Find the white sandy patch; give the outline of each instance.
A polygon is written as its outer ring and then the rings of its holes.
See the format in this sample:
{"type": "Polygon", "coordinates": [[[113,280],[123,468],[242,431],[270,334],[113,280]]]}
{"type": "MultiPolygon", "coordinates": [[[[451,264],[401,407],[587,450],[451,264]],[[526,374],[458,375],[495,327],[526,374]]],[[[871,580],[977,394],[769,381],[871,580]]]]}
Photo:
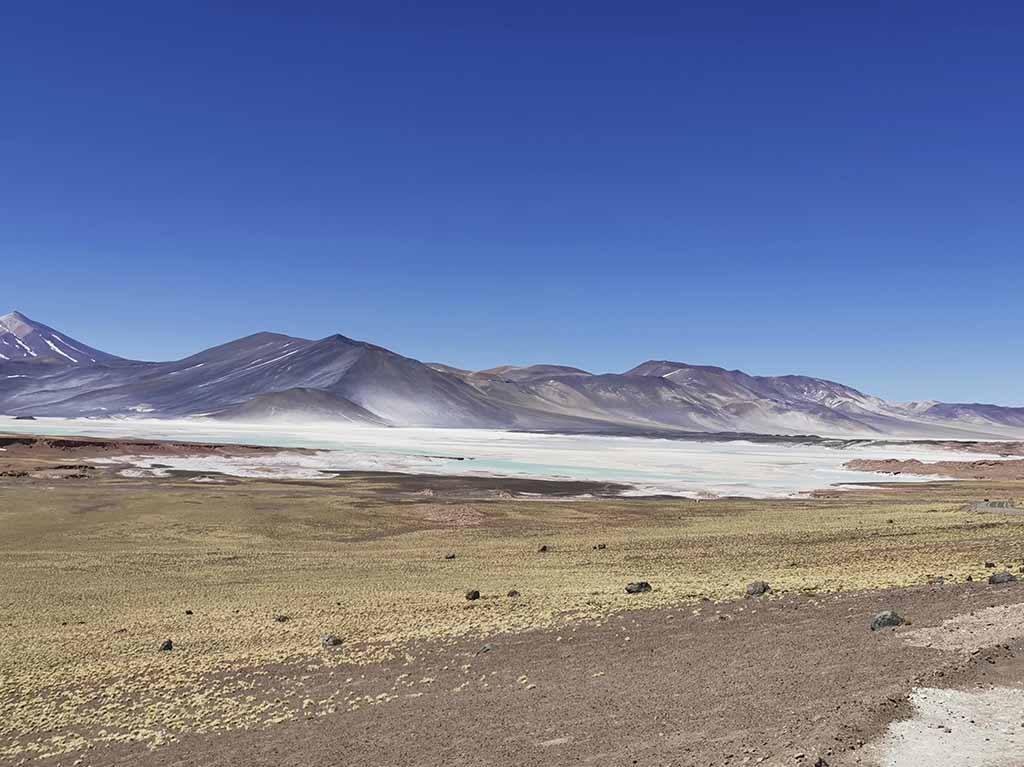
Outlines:
{"type": "Polygon", "coordinates": [[[153,478],[166,477],[170,476],[169,471],[162,469],[138,468],[129,468],[118,471],[118,475],[128,478],[153,478]]]}
{"type": "Polygon", "coordinates": [[[902,640],[913,645],[963,653],[968,653],[1006,643],[1024,636],[1024,605],[1015,604],[989,607],[967,614],[948,619],[938,626],[912,630],[899,634],[902,640]]]}
{"type": "Polygon", "coordinates": [[[892,723],[880,742],[869,749],[878,754],[878,767],[1020,767],[1024,762],[1024,689],[993,687],[986,689],[968,691],[928,688],[916,689],[910,697],[916,713],[909,719],[892,723]]]}

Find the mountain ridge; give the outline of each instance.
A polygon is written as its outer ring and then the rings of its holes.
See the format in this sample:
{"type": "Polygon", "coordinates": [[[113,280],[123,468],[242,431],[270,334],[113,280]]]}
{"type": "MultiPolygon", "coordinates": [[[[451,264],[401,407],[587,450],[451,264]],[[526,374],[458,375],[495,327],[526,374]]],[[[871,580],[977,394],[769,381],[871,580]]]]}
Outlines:
{"type": "Polygon", "coordinates": [[[979,403],[889,402],[836,381],[801,375],[759,376],[715,366],[651,359],[621,373],[595,373],[561,364],[505,365],[473,372],[438,363],[426,364],[377,345],[337,333],[316,340],[263,331],[220,344],[173,362],[133,361],[97,350],[16,311],[0,317],[0,349],[21,349],[0,359],[0,414],[76,417],[88,416],[207,417],[230,419],[318,421],[374,425],[468,427],[597,433],[651,433],[708,432],[970,438],[1011,436],[1024,431],[1024,409],[979,403]]]}

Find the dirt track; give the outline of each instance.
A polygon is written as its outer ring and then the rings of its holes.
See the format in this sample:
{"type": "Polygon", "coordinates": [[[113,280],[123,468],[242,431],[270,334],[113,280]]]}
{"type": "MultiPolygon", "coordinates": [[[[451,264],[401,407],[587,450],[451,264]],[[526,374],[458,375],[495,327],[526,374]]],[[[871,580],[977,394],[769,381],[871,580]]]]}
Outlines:
{"type": "Polygon", "coordinates": [[[869,764],[873,751],[861,747],[881,733],[890,720],[910,713],[905,697],[914,687],[973,683],[1004,677],[1015,668],[1016,645],[1008,644],[972,655],[911,645],[899,637],[952,615],[1005,603],[1024,611],[1024,586],[969,584],[808,598],[745,600],[691,610],[647,610],[616,615],[599,624],[489,638],[493,650],[481,653],[482,640],[414,648],[415,662],[317,672],[277,667],[280,675],[304,674],[307,698],[314,701],[333,693],[345,676],[359,697],[380,702],[259,731],[187,736],[161,749],[98,746],[83,763],[131,765],[380,765],[477,765],[491,767],[538,765],[655,765],[816,764],[869,764]],[[913,620],[914,626],[872,633],[867,626],[874,612],[891,606],[913,620]]]}

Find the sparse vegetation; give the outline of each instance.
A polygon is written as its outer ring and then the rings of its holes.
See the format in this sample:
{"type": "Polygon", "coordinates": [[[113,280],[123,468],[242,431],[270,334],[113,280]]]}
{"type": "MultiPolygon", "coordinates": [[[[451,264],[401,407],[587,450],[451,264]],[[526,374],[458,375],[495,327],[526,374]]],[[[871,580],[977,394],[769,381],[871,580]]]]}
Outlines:
{"type": "Polygon", "coordinates": [[[332,482],[302,483],[242,482],[201,486],[186,480],[135,481],[105,477],[53,482],[10,480],[0,486],[0,619],[6,639],[0,646],[0,758],[77,751],[99,740],[133,740],[158,745],[185,733],[268,726],[287,719],[388,701],[361,701],[339,672],[337,692],[328,699],[305,703],[298,675],[286,684],[271,671],[278,664],[344,667],[402,657],[422,643],[600,620],[617,611],[739,597],[753,578],[769,581],[773,593],[849,590],[918,584],[940,575],[951,581],[986,577],[985,561],[1018,569],[1024,528],[1019,517],[964,512],[967,502],[990,497],[1013,497],[1015,485],[948,483],[784,501],[615,500],[560,502],[419,498],[403,490],[402,481],[351,477],[332,482]],[[654,587],[640,601],[625,592],[623,584],[644,580],[654,587]],[[480,590],[480,599],[466,601],[467,590],[480,590]],[[173,652],[157,649],[173,637],[173,652]],[[325,649],[327,634],[340,641],[325,649]]]}

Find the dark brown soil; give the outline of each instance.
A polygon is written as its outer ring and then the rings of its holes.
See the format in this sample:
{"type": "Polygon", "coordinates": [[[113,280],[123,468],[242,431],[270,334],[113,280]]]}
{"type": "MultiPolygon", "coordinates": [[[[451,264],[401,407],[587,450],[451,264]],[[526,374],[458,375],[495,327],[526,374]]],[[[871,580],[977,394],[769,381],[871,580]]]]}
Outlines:
{"type": "MultiPolygon", "coordinates": [[[[524,767],[530,765],[663,765],[816,764],[854,764],[862,744],[881,732],[890,720],[908,714],[905,697],[915,685],[946,685],[999,679],[1018,648],[1008,645],[968,657],[909,645],[898,637],[907,628],[869,631],[872,615],[893,608],[913,621],[913,628],[941,623],[944,618],[997,604],[1024,603],[1024,585],[965,584],[830,596],[738,601],[722,605],[704,604],[696,616],[688,609],[636,611],[613,616],[601,624],[413,648],[411,664],[339,669],[331,679],[323,669],[310,675],[305,688],[313,700],[335,691],[339,677],[350,677],[361,695],[399,694],[393,701],[256,731],[191,736],[151,752],[140,746],[98,747],[87,754],[88,763],[152,767],[167,765],[271,765],[278,767],[324,765],[524,767]],[[434,679],[429,683],[404,687],[398,675],[434,679]],[[479,653],[485,640],[494,646],[490,652],[479,653]]],[[[273,673],[309,673],[302,670],[276,668],[273,673]]]]}
{"type": "Polygon", "coordinates": [[[999,481],[1024,479],[1024,460],[998,460],[922,462],[916,459],[903,460],[893,459],[870,460],[866,459],[856,459],[846,463],[845,467],[853,470],[882,473],[893,475],[906,474],[924,476],[940,476],[960,479],[993,480],[999,481]]]}

